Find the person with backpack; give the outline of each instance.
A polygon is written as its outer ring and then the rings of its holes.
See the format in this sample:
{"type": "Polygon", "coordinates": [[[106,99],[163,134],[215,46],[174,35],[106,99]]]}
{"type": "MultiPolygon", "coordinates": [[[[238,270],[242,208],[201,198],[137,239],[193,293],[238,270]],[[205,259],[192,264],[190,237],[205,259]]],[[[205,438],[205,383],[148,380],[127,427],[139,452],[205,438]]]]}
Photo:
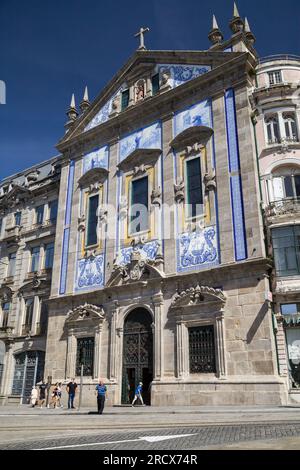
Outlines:
{"type": "Polygon", "coordinates": [[[141,382],[140,381],[137,387],[136,386],[135,394],[134,398],[132,402],[132,406],[133,408],[134,404],[138,398],[141,402],[143,407],[144,405],[145,407],[144,401],[143,403],[142,392],[143,383],[141,382]]]}

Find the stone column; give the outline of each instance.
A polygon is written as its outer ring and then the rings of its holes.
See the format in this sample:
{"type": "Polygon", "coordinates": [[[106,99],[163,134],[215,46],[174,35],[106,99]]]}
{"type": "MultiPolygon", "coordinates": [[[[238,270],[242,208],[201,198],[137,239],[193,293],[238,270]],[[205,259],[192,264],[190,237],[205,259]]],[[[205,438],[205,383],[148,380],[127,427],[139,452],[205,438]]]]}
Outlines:
{"type": "Polygon", "coordinates": [[[77,344],[73,329],[68,330],[67,351],[67,369],[66,373],[68,379],[69,378],[75,377],[76,354],[76,348],[77,344]]]}
{"type": "Polygon", "coordinates": [[[100,371],[101,373],[101,341],[102,323],[101,323],[95,327],[95,337],[94,358],[94,365],[93,378],[98,380],[101,376],[100,371]]]}
{"type": "Polygon", "coordinates": [[[123,350],[122,352],[123,346],[123,340],[124,330],[121,326],[119,329],[118,327],[116,331],[117,333],[117,345],[116,349],[117,355],[116,353],[115,363],[116,379],[120,378],[120,385],[122,381],[122,375],[123,355],[123,350]]]}
{"type": "Polygon", "coordinates": [[[2,380],[1,389],[1,395],[7,395],[10,393],[9,386],[11,382],[13,370],[13,344],[12,340],[5,343],[6,349],[4,363],[4,367],[2,380]]]}
{"type": "Polygon", "coordinates": [[[129,100],[128,107],[129,107],[133,105],[134,105],[135,99],[134,94],[135,88],[134,84],[131,84],[129,87],[129,100]]]}
{"type": "Polygon", "coordinates": [[[145,97],[151,97],[152,95],[152,86],[151,73],[148,77],[147,75],[146,82],[146,88],[145,97]]]}
{"type": "Polygon", "coordinates": [[[221,314],[217,317],[216,318],[216,345],[217,349],[218,369],[218,374],[219,378],[226,378],[226,356],[225,345],[224,322],[224,312],[225,311],[221,310],[221,314]]]}
{"type": "Polygon", "coordinates": [[[154,362],[154,380],[161,380],[164,374],[164,352],[163,329],[163,311],[164,313],[163,304],[163,295],[160,293],[153,297],[154,309],[154,362]]]}
{"type": "Polygon", "coordinates": [[[118,307],[118,303],[116,300],[113,304],[113,307],[111,311],[110,328],[110,357],[109,378],[111,380],[116,380],[116,364],[117,346],[116,327],[117,323],[118,307]]]}

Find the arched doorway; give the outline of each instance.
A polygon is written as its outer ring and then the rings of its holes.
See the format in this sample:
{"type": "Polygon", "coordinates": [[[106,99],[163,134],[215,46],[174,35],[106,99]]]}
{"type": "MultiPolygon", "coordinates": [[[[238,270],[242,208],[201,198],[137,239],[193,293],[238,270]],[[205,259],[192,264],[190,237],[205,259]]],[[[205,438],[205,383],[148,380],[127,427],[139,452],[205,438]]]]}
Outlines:
{"type": "Polygon", "coordinates": [[[137,308],[128,314],[124,324],[123,351],[122,386],[122,404],[130,404],[133,398],[135,389],[139,382],[143,382],[143,397],[145,404],[150,405],[150,385],[153,378],[153,337],[151,325],[152,323],[152,318],[149,312],[144,308],[137,308]]]}
{"type": "Polygon", "coordinates": [[[15,355],[15,367],[13,385],[12,391],[12,395],[20,395],[22,398],[22,404],[28,403],[31,393],[32,387],[34,386],[43,379],[45,354],[43,351],[29,351],[27,352],[22,352],[15,355]]]}

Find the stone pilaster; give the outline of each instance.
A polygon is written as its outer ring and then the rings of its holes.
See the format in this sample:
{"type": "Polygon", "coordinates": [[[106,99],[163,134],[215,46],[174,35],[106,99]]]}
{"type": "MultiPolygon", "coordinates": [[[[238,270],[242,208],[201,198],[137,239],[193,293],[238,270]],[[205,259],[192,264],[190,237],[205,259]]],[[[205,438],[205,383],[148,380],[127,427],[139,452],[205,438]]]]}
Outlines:
{"type": "Polygon", "coordinates": [[[221,379],[226,377],[226,359],[225,344],[224,321],[224,312],[225,311],[221,310],[221,314],[216,319],[216,332],[217,346],[218,368],[218,375],[221,379]]]}
{"type": "Polygon", "coordinates": [[[67,368],[66,372],[67,378],[70,378],[75,377],[76,354],[76,348],[77,344],[73,329],[68,330],[67,351],[67,368]]]}
{"type": "Polygon", "coordinates": [[[116,328],[117,324],[118,308],[118,303],[114,301],[113,307],[111,311],[110,328],[110,356],[109,379],[112,380],[116,380],[116,371],[117,349],[117,341],[116,328]]]}
{"type": "Polygon", "coordinates": [[[11,392],[10,388],[10,384],[12,379],[11,375],[13,370],[13,343],[10,341],[6,343],[6,349],[4,361],[4,367],[2,381],[1,386],[1,390],[0,394],[2,395],[6,395],[10,393],[11,392]]]}
{"type": "Polygon", "coordinates": [[[155,366],[154,373],[154,380],[161,380],[164,374],[164,352],[163,329],[163,308],[164,304],[162,293],[153,296],[154,310],[155,321],[154,328],[154,362],[155,366]]]}
{"type": "Polygon", "coordinates": [[[101,376],[101,341],[102,323],[95,328],[95,337],[94,358],[94,365],[93,378],[98,380],[101,376]]]}
{"type": "Polygon", "coordinates": [[[285,334],[283,323],[283,318],[279,317],[278,319],[277,317],[277,330],[276,337],[278,356],[279,374],[286,377],[288,374],[288,351],[287,353],[285,334]]]}
{"type": "Polygon", "coordinates": [[[176,334],[177,344],[176,342],[177,350],[177,377],[181,379],[185,378],[188,373],[188,360],[187,353],[188,355],[187,333],[187,329],[183,322],[179,321],[176,325],[176,334]]]}

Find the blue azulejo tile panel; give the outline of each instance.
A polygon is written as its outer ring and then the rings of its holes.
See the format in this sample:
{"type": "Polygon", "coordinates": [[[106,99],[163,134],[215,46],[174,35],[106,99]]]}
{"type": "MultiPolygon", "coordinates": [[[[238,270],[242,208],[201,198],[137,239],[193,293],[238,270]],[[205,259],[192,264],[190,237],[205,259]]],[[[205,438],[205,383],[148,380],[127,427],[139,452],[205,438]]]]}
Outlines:
{"type": "Polygon", "coordinates": [[[60,294],[64,294],[66,290],[66,282],[67,272],[68,256],[69,242],[70,228],[66,228],[64,231],[63,238],[63,245],[62,252],[61,265],[60,286],[59,292],[60,294]]]}
{"type": "Polygon", "coordinates": [[[120,162],[126,158],[130,153],[139,148],[148,148],[152,149],[156,148],[161,149],[161,122],[156,122],[151,125],[136,131],[124,137],[120,141],[120,148],[119,160],[120,162]]]}
{"type": "Polygon", "coordinates": [[[108,145],[103,147],[99,148],[92,151],[84,155],[83,160],[83,174],[93,168],[99,167],[108,169],[108,159],[109,149],[108,145]]]}
{"type": "Polygon", "coordinates": [[[119,93],[120,93],[127,87],[124,83],[100,109],[97,113],[87,125],[83,131],[87,131],[107,121],[112,110],[112,105],[113,101],[119,93]]]}
{"type": "Polygon", "coordinates": [[[120,266],[124,266],[128,264],[131,260],[131,255],[134,250],[139,252],[142,260],[146,261],[147,260],[155,260],[160,245],[158,241],[154,239],[154,241],[149,242],[142,245],[138,245],[134,248],[130,247],[120,249],[118,256],[116,260],[116,264],[120,266]]]}
{"type": "Polygon", "coordinates": [[[245,237],[245,231],[243,211],[243,207],[241,195],[241,181],[239,175],[235,175],[230,178],[231,195],[232,201],[233,223],[234,234],[235,256],[237,261],[242,260],[247,258],[246,242],[245,237]]]}
{"type": "Polygon", "coordinates": [[[77,267],[75,285],[75,291],[88,290],[95,288],[103,287],[104,283],[104,254],[103,254],[90,258],[84,258],[77,261],[77,267]]]}
{"type": "Polygon", "coordinates": [[[240,167],[239,158],[239,153],[238,142],[236,121],[234,89],[230,89],[225,92],[226,119],[227,133],[228,146],[229,160],[229,171],[231,172],[238,171],[240,167]]]}
{"type": "Polygon", "coordinates": [[[161,74],[167,74],[169,77],[169,83],[172,88],[174,88],[191,80],[210,71],[212,66],[204,65],[197,65],[175,64],[158,64],[156,67],[156,72],[161,74]]]}
{"type": "Polygon", "coordinates": [[[73,193],[74,177],[75,163],[73,160],[70,162],[68,179],[67,194],[66,204],[65,219],[65,226],[67,226],[70,224],[71,220],[72,197],[73,193]]]}
{"type": "Polygon", "coordinates": [[[212,127],[211,110],[211,100],[205,100],[200,102],[193,105],[187,109],[177,112],[174,117],[174,136],[178,135],[181,132],[190,127],[200,125],[212,127]]]}
{"type": "Polygon", "coordinates": [[[230,177],[231,199],[233,231],[234,236],[235,258],[238,262],[247,258],[247,247],[245,231],[245,223],[243,201],[243,194],[240,173],[240,162],[239,149],[236,118],[235,97],[233,88],[225,91],[225,106],[226,122],[227,136],[228,158],[228,162],[230,177]]]}
{"type": "Polygon", "coordinates": [[[177,272],[189,271],[204,268],[219,264],[218,254],[217,231],[216,226],[210,226],[193,232],[186,232],[178,235],[177,244],[177,272]]]}

